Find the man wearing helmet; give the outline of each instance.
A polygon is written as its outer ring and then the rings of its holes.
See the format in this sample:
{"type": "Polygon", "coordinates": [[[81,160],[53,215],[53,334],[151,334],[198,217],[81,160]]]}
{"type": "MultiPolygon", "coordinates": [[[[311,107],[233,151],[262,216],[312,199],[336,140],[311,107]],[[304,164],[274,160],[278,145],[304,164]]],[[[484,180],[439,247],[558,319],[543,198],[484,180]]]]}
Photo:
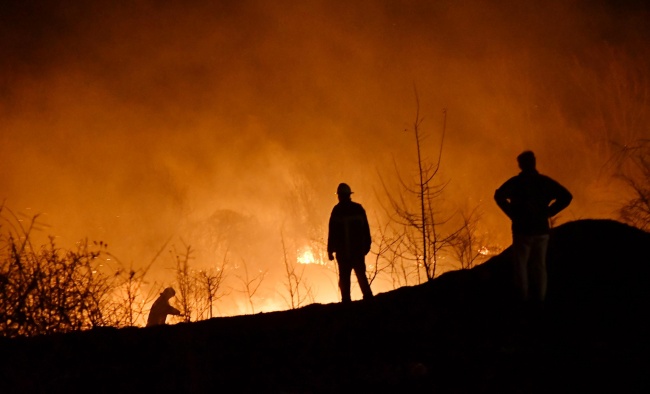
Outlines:
{"type": "Polygon", "coordinates": [[[339,285],[343,303],[351,302],[350,290],[351,284],[351,273],[354,269],[364,299],[370,299],[373,295],[366,275],[365,256],[370,250],[371,244],[371,238],[369,226],[365,211],[361,204],[351,201],[352,190],[346,183],[340,183],[337,189],[337,193],[339,202],[333,209],[330,217],[327,249],[330,262],[336,257],[339,270],[339,285]]]}

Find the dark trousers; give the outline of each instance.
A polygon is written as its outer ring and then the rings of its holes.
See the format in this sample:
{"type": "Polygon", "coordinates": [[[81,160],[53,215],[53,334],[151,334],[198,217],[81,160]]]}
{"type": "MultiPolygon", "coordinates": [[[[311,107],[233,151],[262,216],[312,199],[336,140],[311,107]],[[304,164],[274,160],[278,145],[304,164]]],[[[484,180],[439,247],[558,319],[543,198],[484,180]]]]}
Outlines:
{"type": "Polygon", "coordinates": [[[545,300],[547,289],[547,283],[546,256],[549,239],[549,234],[532,236],[513,235],[514,268],[515,282],[517,288],[523,301],[535,301],[542,302],[545,300]]]}
{"type": "Polygon", "coordinates": [[[342,298],[342,302],[351,302],[351,297],[350,293],[351,287],[351,272],[354,270],[364,299],[369,299],[373,296],[366,274],[365,256],[359,256],[343,258],[337,254],[337,261],[339,269],[339,286],[342,298]]]}

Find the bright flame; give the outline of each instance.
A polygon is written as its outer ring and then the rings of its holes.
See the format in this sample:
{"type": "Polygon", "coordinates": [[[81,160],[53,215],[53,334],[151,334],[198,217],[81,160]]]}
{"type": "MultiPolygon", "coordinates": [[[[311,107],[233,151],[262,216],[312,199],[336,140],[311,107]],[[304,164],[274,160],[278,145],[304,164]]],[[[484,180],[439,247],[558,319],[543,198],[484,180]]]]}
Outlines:
{"type": "Polygon", "coordinates": [[[311,250],[307,249],[302,252],[303,253],[298,252],[298,256],[297,260],[299,264],[315,264],[315,259],[313,254],[311,250]]]}
{"type": "Polygon", "coordinates": [[[325,265],[321,258],[317,258],[314,254],[310,248],[306,247],[305,248],[299,249],[297,253],[298,256],[296,261],[300,264],[310,264],[325,265]]]}

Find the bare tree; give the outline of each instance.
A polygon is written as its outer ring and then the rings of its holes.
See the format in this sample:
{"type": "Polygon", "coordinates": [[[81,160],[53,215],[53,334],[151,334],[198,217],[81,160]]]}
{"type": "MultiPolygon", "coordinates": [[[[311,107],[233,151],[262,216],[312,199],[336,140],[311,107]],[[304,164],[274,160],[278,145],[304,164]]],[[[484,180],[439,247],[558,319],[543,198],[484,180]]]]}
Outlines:
{"type": "Polygon", "coordinates": [[[304,280],[304,266],[297,270],[290,257],[287,252],[284,236],[281,234],[281,240],[283,252],[283,259],[285,270],[285,283],[284,283],[288,296],[286,298],[282,293],[281,295],[287,304],[291,309],[295,309],[304,305],[308,302],[314,302],[314,297],[311,286],[304,280]]]}
{"type": "Polygon", "coordinates": [[[198,269],[190,262],[194,260],[194,249],[189,245],[183,243],[183,251],[179,252],[173,247],[174,271],[176,276],[177,296],[177,301],[181,315],[181,321],[185,322],[198,321],[214,317],[215,302],[229,294],[224,287],[224,283],[227,277],[228,251],[224,252],[223,259],[219,264],[205,269],[198,269]]]}
{"type": "Polygon", "coordinates": [[[618,147],[633,145],[647,134],[648,121],[650,116],[650,79],[647,72],[648,66],[648,49],[630,51],[625,48],[606,45],[596,48],[587,54],[587,58],[575,61],[574,76],[578,86],[584,90],[583,97],[594,111],[589,118],[589,134],[592,140],[591,148],[599,151],[601,157],[614,158],[621,153],[618,147]]]}
{"type": "Polygon", "coordinates": [[[143,267],[135,268],[132,263],[126,266],[114,255],[108,254],[108,258],[118,266],[115,270],[116,283],[111,301],[108,305],[106,312],[111,318],[112,324],[118,327],[133,326],[146,323],[146,306],[152,303],[157,295],[156,291],[157,287],[155,284],[145,291],[148,284],[145,280],[150,269],[155,262],[162,253],[171,239],[171,236],[157,252],[148,264],[143,267]]]}
{"type": "Polygon", "coordinates": [[[450,248],[459,230],[444,234],[441,230],[444,225],[448,223],[452,215],[445,216],[438,206],[447,183],[439,181],[446,126],[447,111],[443,109],[443,124],[439,149],[435,160],[428,159],[424,153],[424,145],[427,135],[420,130],[423,120],[420,115],[420,105],[417,91],[415,91],[416,105],[416,114],[413,127],[417,157],[417,166],[416,179],[414,183],[406,182],[397,170],[398,177],[401,189],[397,195],[391,194],[383,180],[382,181],[390,206],[388,212],[391,219],[404,228],[404,239],[409,256],[402,254],[401,258],[413,260],[417,268],[418,282],[421,282],[420,269],[424,272],[425,278],[429,281],[436,276],[442,250],[450,248]]]}
{"type": "Polygon", "coordinates": [[[639,142],[647,138],[650,121],[650,78],[647,71],[650,66],[650,49],[646,46],[636,46],[631,50],[623,45],[615,46],[606,43],[591,48],[576,56],[573,67],[569,68],[571,94],[566,96],[572,101],[560,103],[566,124],[582,132],[563,133],[562,137],[568,151],[588,151],[583,155],[573,155],[578,168],[584,168],[590,171],[582,176],[592,182],[604,183],[608,191],[621,186],[608,184],[612,181],[620,180],[620,167],[639,142]],[[580,106],[575,105],[574,97],[576,92],[581,96],[580,106]]]}
{"type": "Polygon", "coordinates": [[[379,277],[386,275],[389,277],[393,289],[408,285],[413,276],[417,276],[417,265],[402,256],[405,254],[404,234],[397,232],[391,230],[391,223],[389,222],[378,229],[378,234],[373,235],[373,247],[370,252],[374,257],[374,262],[368,275],[370,285],[379,277]]]}
{"type": "MultiPolygon", "coordinates": [[[[650,228],[650,141],[647,137],[650,118],[650,80],[647,70],[650,65],[648,55],[649,51],[647,47],[640,47],[633,51],[623,47],[604,45],[593,49],[585,60],[576,60],[574,77],[578,87],[583,89],[587,108],[594,108],[585,117],[585,128],[588,132],[588,147],[597,153],[598,160],[606,159],[604,163],[599,163],[599,172],[608,178],[622,180],[630,194],[619,210],[619,217],[622,221],[646,230],[650,228]]],[[[587,146],[583,141],[580,146],[587,146]]]]}
{"type": "Polygon", "coordinates": [[[214,318],[214,303],[229,293],[223,291],[223,284],[226,278],[226,271],[227,259],[225,255],[222,263],[217,267],[199,271],[196,277],[197,285],[197,302],[198,306],[197,313],[197,320],[201,320],[205,317],[210,318],[214,318]]]}
{"type": "Polygon", "coordinates": [[[192,319],[192,315],[195,306],[194,295],[196,288],[195,283],[190,266],[190,261],[193,257],[192,256],[193,251],[190,245],[183,244],[184,250],[179,254],[174,247],[172,251],[175,262],[176,283],[178,288],[177,291],[177,298],[181,313],[182,319],[185,322],[190,322],[192,319]]]}
{"type": "Polygon", "coordinates": [[[135,268],[131,265],[126,269],[119,269],[116,274],[118,277],[118,282],[115,287],[112,301],[107,311],[110,315],[112,324],[118,327],[142,325],[146,320],[146,306],[154,300],[156,295],[155,286],[150,287],[148,291],[144,290],[146,283],[145,279],[149,270],[150,265],[140,268],[135,268]]]}
{"type": "Polygon", "coordinates": [[[252,312],[254,315],[255,311],[253,300],[253,298],[259,288],[265,277],[267,271],[259,271],[258,274],[252,277],[249,274],[248,268],[246,262],[242,260],[242,265],[244,272],[243,276],[239,275],[235,276],[239,279],[243,286],[242,292],[246,295],[252,312]]]}
{"type": "Polygon", "coordinates": [[[631,195],[630,199],[623,204],[619,211],[620,219],[627,223],[646,231],[650,231],[650,140],[639,140],[635,145],[621,147],[624,159],[619,166],[618,175],[627,185],[631,195]]]}
{"type": "Polygon", "coordinates": [[[478,210],[478,206],[467,213],[463,211],[460,212],[461,222],[461,227],[452,243],[452,252],[454,256],[459,264],[461,269],[469,269],[480,263],[485,259],[486,253],[484,248],[485,241],[478,233],[478,225],[480,220],[481,214],[478,210]]]}

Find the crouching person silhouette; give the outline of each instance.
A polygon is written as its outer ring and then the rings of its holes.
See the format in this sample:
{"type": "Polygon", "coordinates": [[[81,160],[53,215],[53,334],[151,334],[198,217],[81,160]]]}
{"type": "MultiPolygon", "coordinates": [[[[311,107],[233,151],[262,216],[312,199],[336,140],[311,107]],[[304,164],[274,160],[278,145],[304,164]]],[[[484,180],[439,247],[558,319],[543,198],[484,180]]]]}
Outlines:
{"type": "Polygon", "coordinates": [[[175,315],[177,316],[181,314],[179,310],[171,306],[169,302],[169,299],[175,296],[175,290],[171,287],[167,287],[154,302],[150,311],[147,322],[147,327],[165,324],[167,315],[175,315]]]}
{"type": "Polygon", "coordinates": [[[557,214],[568,206],[572,199],[571,193],[564,187],[550,177],[540,174],[536,168],[536,159],[532,151],[525,151],[516,158],[521,172],[507,181],[496,190],[494,197],[497,204],[501,209],[511,220],[511,225],[513,241],[514,273],[515,285],[523,302],[541,306],[546,297],[547,287],[546,255],[550,232],[549,219],[557,214]]]}
{"type": "Polygon", "coordinates": [[[330,216],[327,249],[330,262],[336,257],[339,273],[339,286],[343,303],[349,303],[351,299],[351,273],[354,269],[364,299],[371,299],[373,295],[366,274],[365,256],[371,249],[371,238],[369,226],[366,214],[361,204],[351,201],[352,190],[346,183],[340,183],[337,189],[339,203],[334,206],[330,216]]]}

